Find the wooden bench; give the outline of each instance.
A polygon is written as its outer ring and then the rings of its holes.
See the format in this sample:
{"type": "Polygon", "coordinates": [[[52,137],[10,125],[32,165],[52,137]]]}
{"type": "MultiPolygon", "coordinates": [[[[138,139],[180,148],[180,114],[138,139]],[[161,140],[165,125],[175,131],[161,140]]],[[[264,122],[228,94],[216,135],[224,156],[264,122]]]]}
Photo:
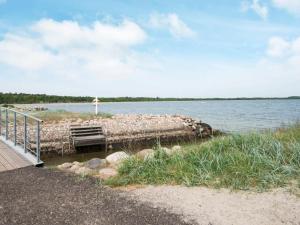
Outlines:
{"type": "Polygon", "coordinates": [[[70,129],[70,136],[73,146],[76,147],[91,146],[105,144],[107,147],[107,142],[106,137],[103,132],[103,130],[101,126],[71,126],[70,129]]]}

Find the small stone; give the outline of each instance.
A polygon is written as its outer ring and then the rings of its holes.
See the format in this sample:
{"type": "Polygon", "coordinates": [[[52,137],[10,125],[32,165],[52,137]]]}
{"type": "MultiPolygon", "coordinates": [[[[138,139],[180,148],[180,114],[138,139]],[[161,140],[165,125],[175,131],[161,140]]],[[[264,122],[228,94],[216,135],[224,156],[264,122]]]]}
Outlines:
{"type": "Polygon", "coordinates": [[[136,153],[137,158],[141,159],[142,160],[146,160],[152,158],[154,156],[155,152],[153,149],[144,149],[136,153]]]}
{"type": "Polygon", "coordinates": [[[117,175],[118,174],[116,169],[112,168],[103,168],[105,169],[100,169],[99,172],[99,176],[97,176],[101,179],[105,180],[109,178],[117,175]]]}
{"type": "Polygon", "coordinates": [[[84,176],[92,174],[93,171],[90,169],[85,167],[81,167],[74,172],[77,174],[79,174],[84,176]]]}
{"type": "Polygon", "coordinates": [[[118,164],[122,161],[129,158],[129,155],[126,153],[122,151],[118,152],[116,152],[106,157],[106,161],[110,164],[118,164]]]}
{"type": "Polygon", "coordinates": [[[174,151],[178,151],[182,150],[181,146],[177,145],[176,145],[172,147],[173,152],[174,151]]]}
{"type": "Polygon", "coordinates": [[[171,155],[179,151],[172,148],[173,149],[171,149],[164,147],[161,149],[163,150],[167,153],[166,154],[170,156],[171,155]]]}
{"type": "Polygon", "coordinates": [[[61,165],[57,166],[58,168],[63,170],[71,168],[73,164],[71,163],[64,163],[61,165]]]}
{"type": "Polygon", "coordinates": [[[69,170],[69,171],[73,172],[77,172],[75,171],[77,170],[81,167],[78,165],[73,165],[69,170]]]}
{"type": "Polygon", "coordinates": [[[81,166],[85,165],[83,163],[76,161],[75,162],[74,160],[73,165],[77,165],[81,167],[81,166]]]}
{"type": "Polygon", "coordinates": [[[93,169],[93,170],[102,168],[106,167],[107,163],[108,162],[104,159],[96,158],[94,158],[90,160],[85,163],[85,167],[90,168],[88,169],[93,169]]]}

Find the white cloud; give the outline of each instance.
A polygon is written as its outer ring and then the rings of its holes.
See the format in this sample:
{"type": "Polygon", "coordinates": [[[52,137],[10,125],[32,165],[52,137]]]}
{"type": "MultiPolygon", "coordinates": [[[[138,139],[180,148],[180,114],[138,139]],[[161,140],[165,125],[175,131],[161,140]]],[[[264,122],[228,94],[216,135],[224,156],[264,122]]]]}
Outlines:
{"type": "Polygon", "coordinates": [[[184,38],[191,37],[195,36],[195,32],[190,28],[179,18],[177,14],[172,13],[168,14],[159,14],[155,13],[157,14],[152,14],[150,17],[150,24],[152,27],[159,28],[167,29],[174,37],[180,38],[184,38]]]}
{"type": "Polygon", "coordinates": [[[262,60],[263,64],[267,65],[273,69],[273,71],[281,74],[281,76],[289,76],[293,75],[297,79],[300,81],[300,37],[293,40],[286,40],[280,37],[272,37],[269,41],[267,50],[266,51],[268,57],[262,60]]]}
{"type": "Polygon", "coordinates": [[[272,57],[282,57],[289,53],[291,45],[289,42],[280,37],[271,37],[268,44],[267,54],[272,57]]]}
{"type": "Polygon", "coordinates": [[[249,1],[243,1],[242,3],[242,7],[241,7],[243,12],[248,12],[246,11],[252,10],[263,19],[267,19],[268,15],[268,10],[267,6],[261,4],[259,0],[252,0],[251,2],[249,1]]]}
{"type": "Polygon", "coordinates": [[[7,0],[0,0],[0,5],[3,4],[7,2],[7,0]]]}
{"type": "Polygon", "coordinates": [[[271,37],[268,44],[267,54],[272,57],[284,57],[289,58],[289,57],[293,58],[296,57],[300,57],[300,37],[290,41],[284,39],[280,37],[271,37]]]}
{"type": "Polygon", "coordinates": [[[121,24],[115,25],[103,23],[96,21],[90,26],[84,26],[72,21],[64,21],[60,22],[49,19],[44,19],[37,22],[31,26],[13,33],[7,33],[0,42],[0,65],[2,64],[26,72],[35,72],[38,74],[45,73],[53,75],[60,75],[74,77],[106,77],[130,75],[138,68],[139,58],[132,49],[133,46],[144,42],[147,36],[141,27],[132,21],[124,20],[121,24]]]}
{"type": "Polygon", "coordinates": [[[300,16],[300,0],[273,0],[273,3],[276,7],[287,10],[288,11],[295,14],[299,14],[300,16]]]}

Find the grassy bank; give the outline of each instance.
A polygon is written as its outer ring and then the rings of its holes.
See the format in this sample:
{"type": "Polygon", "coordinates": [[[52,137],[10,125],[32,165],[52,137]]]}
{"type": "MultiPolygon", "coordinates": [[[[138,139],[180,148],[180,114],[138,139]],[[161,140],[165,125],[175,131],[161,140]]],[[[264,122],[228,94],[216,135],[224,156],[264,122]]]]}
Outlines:
{"type": "Polygon", "coordinates": [[[191,144],[184,146],[182,151],[169,157],[163,150],[159,149],[153,158],[143,161],[136,158],[132,158],[124,162],[119,169],[119,176],[107,181],[107,184],[115,186],[119,185],[140,184],[182,184],[190,186],[199,185],[203,185],[217,187],[225,187],[235,189],[253,189],[261,190],[273,187],[281,187],[293,183],[300,187],[300,123],[291,127],[268,133],[259,133],[239,134],[215,138],[203,144],[191,144]]]}
{"type": "Polygon", "coordinates": [[[98,113],[98,115],[96,115],[93,113],[80,113],[70,112],[62,110],[57,110],[59,111],[48,111],[36,112],[30,113],[33,115],[47,122],[60,121],[66,119],[77,119],[88,120],[98,118],[111,118],[112,116],[111,114],[105,113],[98,113]]]}

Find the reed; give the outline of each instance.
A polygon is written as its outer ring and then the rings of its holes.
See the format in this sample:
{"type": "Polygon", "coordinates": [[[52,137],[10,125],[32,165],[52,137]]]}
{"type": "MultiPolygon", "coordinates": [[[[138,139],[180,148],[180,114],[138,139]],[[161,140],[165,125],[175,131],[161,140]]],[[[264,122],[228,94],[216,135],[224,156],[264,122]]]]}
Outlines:
{"type": "Polygon", "coordinates": [[[210,186],[218,188],[224,187],[228,188],[245,190],[249,189],[264,190],[274,187],[282,187],[296,182],[300,189],[300,124],[295,125],[287,128],[279,129],[273,132],[238,134],[234,134],[229,136],[217,137],[209,141],[202,144],[189,144],[184,146],[182,151],[173,155],[169,156],[160,148],[158,148],[153,158],[143,161],[133,157],[123,163],[120,167],[118,176],[106,181],[106,184],[114,186],[134,184],[175,184],[191,186],[201,185],[210,186]]]}

